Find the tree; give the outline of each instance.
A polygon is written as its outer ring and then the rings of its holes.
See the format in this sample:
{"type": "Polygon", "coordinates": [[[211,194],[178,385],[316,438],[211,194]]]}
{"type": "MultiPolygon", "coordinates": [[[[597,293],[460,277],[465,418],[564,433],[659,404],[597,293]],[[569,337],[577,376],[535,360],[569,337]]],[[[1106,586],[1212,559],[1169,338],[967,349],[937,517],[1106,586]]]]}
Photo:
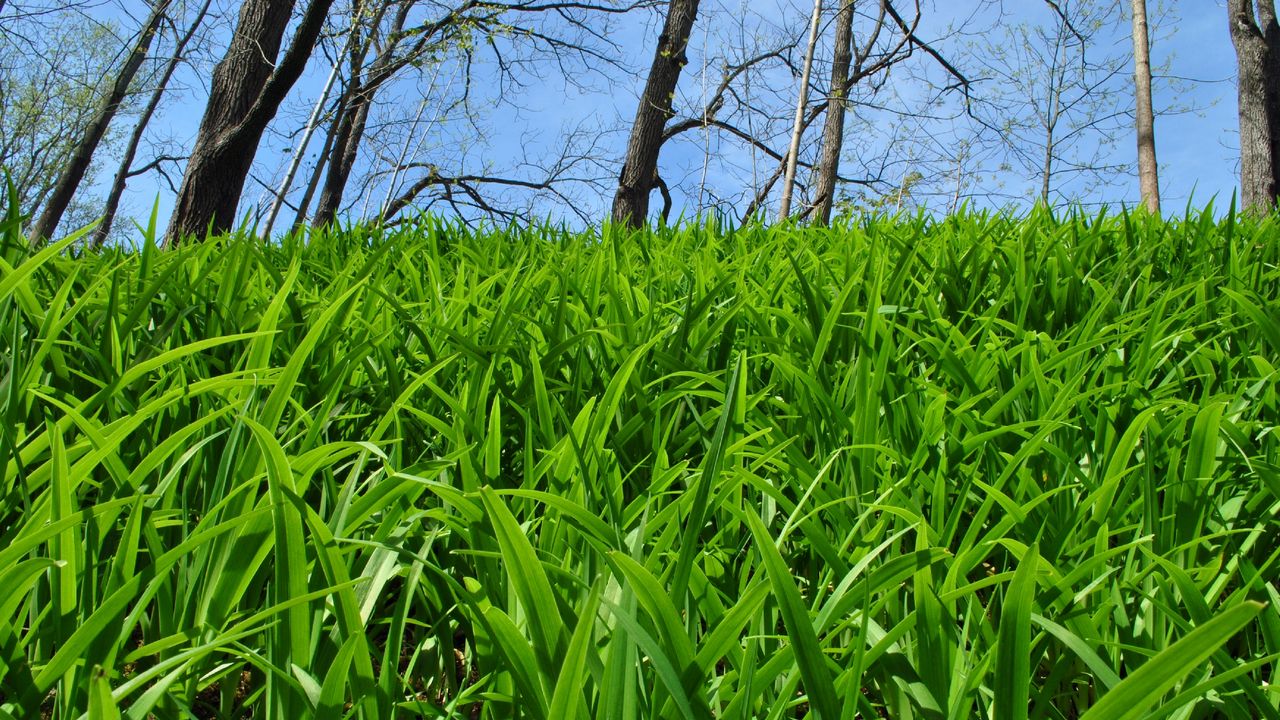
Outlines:
{"type": "MultiPolygon", "coordinates": [[[[329,225],[335,219],[356,160],[374,98],[378,90],[401,70],[415,62],[435,44],[442,41],[438,36],[454,27],[453,19],[476,4],[468,0],[458,7],[452,8],[434,22],[424,23],[412,33],[405,33],[404,28],[414,0],[401,3],[384,32],[380,25],[389,4],[384,2],[379,5],[364,39],[348,44],[349,72],[346,89],[337,103],[337,110],[326,144],[327,149],[317,173],[327,164],[328,170],[320,187],[320,197],[313,223],[316,227],[329,225]],[[380,36],[386,38],[374,59],[366,66],[365,59],[371,47],[380,36]],[[403,41],[417,37],[407,48],[402,47],[403,41]]],[[[300,216],[306,212],[305,204],[299,211],[300,216]]]]}
{"type": "Polygon", "coordinates": [[[1106,52],[1103,41],[1119,24],[1119,4],[1105,0],[1046,2],[1052,13],[1047,21],[1006,26],[1004,36],[986,40],[974,55],[981,68],[979,72],[991,79],[987,91],[975,105],[975,117],[1002,143],[1007,165],[1027,179],[1029,196],[1046,203],[1077,198],[1109,185],[1116,185],[1131,167],[1114,159],[1112,149],[1129,124],[1128,89],[1123,79],[1130,60],[1127,52],[1106,52]]]}
{"type": "MultiPolygon", "coordinates": [[[[618,65],[611,51],[617,48],[601,20],[655,4],[654,0],[623,2],[546,2],[542,0],[426,2],[422,0],[365,0],[359,41],[350,42],[343,54],[342,89],[331,113],[323,150],[298,205],[297,226],[306,219],[313,194],[319,195],[311,223],[316,226],[330,225],[342,209],[362,152],[378,153],[381,164],[357,179],[366,184],[389,181],[380,210],[410,206],[416,198],[403,198],[399,182],[404,179],[408,188],[444,190],[448,186],[435,181],[440,178],[494,178],[493,187],[534,189],[550,179],[561,183],[562,158],[553,159],[526,178],[512,177],[509,168],[464,169],[447,167],[449,159],[434,157],[417,160],[403,156],[410,146],[418,146],[423,137],[406,138],[396,151],[387,147],[387,137],[402,135],[404,126],[417,127],[426,108],[435,119],[457,109],[462,124],[482,124],[473,106],[480,85],[505,89],[492,96],[492,105],[515,105],[515,91],[527,83],[520,77],[532,75],[546,83],[548,66],[559,68],[566,84],[579,85],[574,72],[588,77],[618,65]],[[429,75],[433,78],[429,88],[406,90],[407,95],[420,94],[421,103],[379,103],[380,97],[395,87],[403,88],[429,75]],[[449,87],[437,88],[434,79],[446,67],[462,79],[449,87]],[[430,169],[421,179],[402,178],[403,172],[430,169]],[[404,112],[416,105],[419,116],[407,119],[404,112]],[[485,81],[475,82],[476,73],[490,72],[485,81]],[[520,179],[519,183],[496,182],[520,179]]],[[[486,202],[475,204],[486,213],[499,209],[486,202]]]]}
{"type": "MultiPolygon", "coordinates": [[[[98,248],[105,244],[111,232],[128,180],[144,171],[151,166],[135,169],[133,165],[144,135],[168,88],[169,83],[178,67],[184,61],[186,50],[208,13],[213,0],[204,0],[185,32],[178,38],[151,93],[149,100],[135,124],[121,154],[120,162],[104,203],[100,222],[96,228],[91,243],[93,247],[98,248]]],[[[157,160],[150,165],[159,164],[157,160]]]]}
{"type": "Polygon", "coordinates": [[[785,221],[790,215],[790,208],[795,182],[796,168],[800,143],[804,129],[804,117],[808,99],[811,69],[819,35],[819,24],[822,12],[822,0],[814,0],[810,21],[809,38],[799,85],[797,104],[791,138],[787,155],[786,167],[779,213],[779,219],[785,221]]]}
{"type": "Polygon", "coordinates": [[[825,226],[830,222],[835,196],[840,157],[842,152],[848,79],[853,52],[854,0],[844,0],[838,12],[835,25],[835,33],[828,108],[822,138],[820,157],[814,173],[815,203],[813,222],[825,226]]]}
{"type": "Polygon", "coordinates": [[[613,223],[633,228],[642,227],[647,220],[650,193],[657,185],[657,163],[667,122],[674,116],[673,105],[675,91],[681,73],[688,61],[686,54],[690,34],[698,12],[699,0],[670,0],[663,29],[659,37],[646,85],[640,97],[614,199],[612,214],[613,223]]]}
{"type": "Polygon", "coordinates": [[[324,21],[333,0],[309,0],[288,49],[280,57],[280,51],[293,8],[294,0],[247,0],[242,4],[238,22],[226,54],[214,69],[209,99],[181,184],[166,239],[169,246],[206,231],[225,232],[234,226],[236,209],[263,133],[290,89],[301,74],[323,28],[324,21]]]}
{"type": "MultiPolygon", "coordinates": [[[[112,75],[111,68],[119,52],[119,41],[111,27],[96,23],[70,12],[52,11],[47,15],[14,21],[12,14],[4,19],[10,22],[0,34],[0,166],[10,174],[16,189],[18,206],[28,211],[42,208],[56,188],[61,173],[71,160],[79,139],[85,136],[105,98],[101,79],[112,75]],[[56,38],[43,27],[45,22],[59,22],[61,29],[56,38]]],[[[74,202],[72,208],[77,222],[89,219],[74,202]]],[[[109,129],[101,144],[109,146],[115,142],[116,134],[109,129]]],[[[92,162],[85,171],[85,178],[94,178],[98,167],[92,162]]]]}
{"type": "Polygon", "coordinates": [[[137,73],[146,58],[153,39],[160,27],[171,0],[156,0],[124,64],[117,74],[110,90],[103,100],[96,114],[88,124],[62,169],[43,211],[30,230],[30,241],[34,244],[53,236],[77,189],[87,173],[94,153],[105,135],[112,120],[122,105],[137,73]]]}
{"type": "MultiPolygon", "coordinates": [[[[304,126],[301,138],[294,150],[287,170],[269,210],[261,232],[264,237],[269,237],[274,224],[300,166],[310,140],[319,125],[322,113],[329,99],[329,94],[339,74],[341,57],[333,62],[331,70],[311,113],[304,126]]],[[[348,48],[360,42],[360,18],[354,17],[347,35],[348,48]]],[[[358,2],[353,13],[358,16],[362,5],[358,2]]]]}
{"type": "MultiPolygon", "coordinates": [[[[825,194],[829,202],[837,202],[837,189],[841,183],[858,185],[873,196],[899,187],[902,177],[919,174],[919,170],[911,167],[899,173],[891,172],[890,166],[910,161],[921,138],[903,138],[898,131],[906,122],[918,120],[923,109],[886,102],[883,96],[890,72],[918,55],[923,59],[917,70],[937,69],[948,81],[939,88],[924,84],[937,92],[926,98],[924,111],[931,111],[942,97],[960,89],[966,106],[969,99],[970,80],[932,42],[921,37],[919,30],[925,12],[917,2],[911,16],[905,16],[888,0],[880,0],[874,11],[858,14],[859,3],[853,3],[848,16],[837,15],[836,40],[833,50],[832,77],[838,81],[826,90],[824,98],[807,106],[799,127],[802,136],[823,114],[835,110],[839,118],[828,117],[815,162],[806,162],[800,152],[795,165],[812,170],[815,188],[803,216],[819,210],[825,194]],[[840,160],[844,152],[845,108],[859,106],[868,110],[868,117],[862,118],[864,136],[877,129],[893,128],[879,147],[862,146],[866,156],[859,158],[863,177],[847,177],[840,172],[840,160]],[[854,43],[855,23],[860,16],[865,22],[864,43],[854,43]],[[841,47],[846,32],[842,25],[847,21],[851,23],[846,33],[850,43],[847,67],[841,47]]],[[[765,204],[775,184],[786,176],[787,158],[778,154],[779,163],[774,173],[757,188],[743,218],[753,217],[765,204]]]]}
{"type": "Polygon", "coordinates": [[[1135,73],[1135,121],[1138,151],[1138,170],[1142,198],[1148,210],[1155,215],[1160,213],[1160,203],[1152,95],[1152,77],[1149,48],[1149,33],[1145,0],[1132,0],[1132,15],[1135,73]]]}
{"type": "Polygon", "coordinates": [[[1230,33],[1237,57],[1238,77],[1238,106],[1241,160],[1241,205],[1255,212],[1268,212],[1275,207],[1280,190],[1280,32],[1273,0],[1257,0],[1256,15],[1253,0],[1230,0],[1227,4],[1230,33]]]}

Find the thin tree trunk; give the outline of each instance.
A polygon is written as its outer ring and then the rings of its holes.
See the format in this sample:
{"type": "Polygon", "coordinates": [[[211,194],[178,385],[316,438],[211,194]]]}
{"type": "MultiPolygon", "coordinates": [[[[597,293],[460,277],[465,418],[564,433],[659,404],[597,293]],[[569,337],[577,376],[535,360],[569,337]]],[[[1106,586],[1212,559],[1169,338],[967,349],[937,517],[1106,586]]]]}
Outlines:
{"type": "MultiPolygon", "coordinates": [[[[328,165],[328,161],[334,140],[334,132],[332,124],[330,130],[325,134],[324,143],[318,156],[316,164],[312,171],[302,198],[299,202],[291,232],[296,232],[305,227],[308,217],[308,212],[316,191],[328,165]]],[[[335,116],[332,123],[336,125],[344,108],[344,103],[340,100],[335,111],[335,116]]]]}
{"type": "MultiPolygon", "coordinates": [[[[320,117],[338,75],[342,60],[334,61],[331,71],[307,121],[301,138],[293,154],[285,175],[273,201],[261,232],[264,238],[269,238],[271,230],[300,166],[311,138],[320,123],[320,117]]],[[[355,45],[358,30],[354,17],[360,12],[358,3],[353,13],[353,24],[348,36],[347,44],[348,48],[355,45]]]]}
{"type": "Polygon", "coordinates": [[[106,133],[111,121],[121,106],[136,75],[146,57],[153,39],[159,29],[171,0],[157,0],[126,60],[97,114],[88,126],[83,137],[75,148],[56,184],[42,213],[31,229],[30,237],[32,244],[37,244],[53,235],[91,163],[93,154],[106,133]]]}
{"type": "MultiPolygon", "coordinates": [[[[329,181],[328,172],[345,152],[346,139],[350,134],[349,125],[352,121],[348,111],[359,95],[365,91],[360,82],[363,63],[378,22],[380,22],[387,3],[381,3],[369,35],[364,42],[352,47],[348,59],[350,74],[343,93],[339,96],[329,130],[326,134],[324,146],[295,219],[294,232],[307,222],[307,213],[317,189],[321,188],[321,180],[329,181]]],[[[325,197],[328,188],[327,184],[321,191],[321,200],[316,214],[329,213],[327,208],[332,201],[325,197]]],[[[345,176],[342,180],[343,187],[346,182],[345,176]]],[[[312,226],[321,225],[313,221],[312,226]]]]}
{"type": "Polygon", "coordinates": [[[1055,47],[1053,64],[1050,68],[1047,104],[1045,119],[1045,142],[1040,195],[1040,199],[1045,205],[1049,204],[1056,137],[1056,126],[1060,119],[1062,89],[1065,82],[1065,66],[1064,50],[1066,27],[1059,26],[1055,47]]]}
{"type": "Polygon", "coordinates": [[[1135,73],[1136,113],[1135,117],[1138,151],[1138,167],[1141,197],[1149,212],[1158,215],[1160,211],[1160,203],[1152,95],[1152,81],[1149,48],[1149,34],[1146,9],[1146,0],[1132,0],[1132,15],[1135,73]]]}
{"type": "Polygon", "coordinates": [[[123,153],[120,164],[107,197],[101,221],[95,231],[91,247],[101,248],[106,241],[114,222],[130,173],[132,165],[144,134],[167,89],[167,85],[183,58],[184,50],[202,23],[213,1],[206,0],[187,30],[178,40],[171,57],[157,85],[136,124],[123,153]]]}
{"type": "Polygon", "coordinates": [[[803,122],[804,112],[807,105],[810,75],[819,33],[819,25],[822,7],[822,0],[815,0],[811,16],[809,39],[802,70],[794,124],[787,157],[786,169],[779,212],[779,220],[784,221],[789,217],[794,187],[799,150],[799,146],[803,132],[803,122]]]}
{"type": "Polygon", "coordinates": [[[840,158],[842,150],[846,101],[849,90],[847,86],[852,56],[854,0],[844,0],[836,20],[835,44],[830,82],[831,91],[822,139],[821,151],[815,175],[816,208],[813,222],[824,227],[830,223],[837,183],[840,158]]]}
{"type": "Polygon", "coordinates": [[[353,103],[349,105],[338,127],[330,154],[328,172],[325,177],[313,222],[314,227],[323,227],[333,223],[340,208],[345,189],[356,160],[358,149],[362,141],[370,107],[368,98],[358,92],[353,103]]]}
{"type": "Polygon", "coordinates": [[[657,164],[666,124],[672,116],[674,93],[681,73],[687,62],[686,52],[689,38],[698,12],[699,0],[670,0],[663,30],[659,37],[647,82],[639,101],[612,209],[612,222],[631,228],[641,228],[647,220],[650,193],[657,185],[657,164]]]}
{"type": "Polygon", "coordinates": [[[1053,127],[1047,128],[1047,136],[1043,161],[1041,189],[1039,195],[1040,199],[1044,204],[1048,205],[1051,186],[1052,167],[1053,155],[1053,127]]]}
{"type": "MultiPolygon", "coordinates": [[[[369,33],[364,42],[352,46],[349,60],[350,78],[346,92],[340,104],[343,108],[334,126],[327,163],[328,170],[324,178],[312,223],[313,227],[323,227],[333,223],[341,207],[343,197],[359,151],[374,95],[380,86],[394,74],[396,64],[404,63],[404,58],[394,60],[396,43],[388,43],[366,68],[365,61],[385,12],[391,3],[382,1],[370,25],[369,33]]],[[[387,31],[387,37],[394,37],[402,33],[411,3],[407,3],[394,15],[387,31]]]]}
{"type": "Polygon", "coordinates": [[[177,198],[166,241],[170,245],[211,230],[215,233],[227,232],[234,226],[236,209],[262,135],[286,95],[301,74],[316,43],[333,0],[310,0],[290,45],[279,63],[275,63],[293,8],[294,0],[246,0],[242,5],[238,23],[227,53],[214,70],[210,96],[177,198]]]}

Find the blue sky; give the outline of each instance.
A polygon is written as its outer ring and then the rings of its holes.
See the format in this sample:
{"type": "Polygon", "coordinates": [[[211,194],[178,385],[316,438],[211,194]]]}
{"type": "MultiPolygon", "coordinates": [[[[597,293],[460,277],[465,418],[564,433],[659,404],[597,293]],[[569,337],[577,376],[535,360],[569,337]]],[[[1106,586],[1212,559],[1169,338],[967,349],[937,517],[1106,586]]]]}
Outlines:
{"type": "MultiPolygon", "coordinates": [[[[594,181],[574,186],[566,200],[534,200],[535,213],[580,224],[569,204],[588,217],[604,218],[611,201],[609,184],[622,160],[627,131],[661,20],[655,12],[642,12],[615,22],[609,33],[623,69],[571,65],[568,78],[553,70],[527,75],[525,88],[501,104],[493,103],[491,58],[482,55],[473,67],[474,123],[441,105],[457,88],[458,64],[446,63],[389,87],[380,113],[400,122],[374,134],[384,157],[408,150],[420,162],[439,162],[444,172],[487,172],[507,176],[536,173],[526,165],[546,162],[566,146],[566,133],[575,129],[578,144],[591,145],[594,159],[580,169],[594,181]],[[420,119],[413,134],[404,129],[415,114],[420,119]]],[[[1187,203],[1201,207],[1216,195],[1223,208],[1237,186],[1238,158],[1235,109],[1234,55],[1228,35],[1225,9],[1220,1],[1174,2],[1154,41],[1152,62],[1180,82],[1156,78],[1156,106],[1192,107],[1196,110],[1158,117],[1157,134],[1165,212],[1179,214],[1187,203]]],[[[939,79],[936,67],[920,62],[897,71],[888,95],[877,96],[874,104],[894,106],[893,112],[859,106],[851,114],[845,164],[847,171],[894,156],[888,175],[909,173],[914,158],[945,151],[969,131],[960,123],[934,122],[928,129],[937,148],[911,137],[916,107],[930,94],[917,78],[939,79]]],[[[802,34],[810,2],[799,0],[707,0],[691,41],[690,62],[678,93],[678,115],[696,111],[717,79],[715,68],[746,38],[769,39],[802,34]]],[[[694,132],[663,149],[662,174],[676,189],[676,214],[690,214],[716,196],[741,208],[747,187],[773,169],[768,160],[731,137],[694,132]]],[[[1004,0],[1001,6],[972,2],[935,2],[919,32],[952,58],[963,58],[972,43],[996,37],[1018,23],[1044,23],[1053,17],[1040,0],[1004,0]],[[949,34],[947,26],[982,6],[984,10],[963,35],[949,34]]],[[[258,152],[255,177],[273,186],[284,173],[299,126],[323,86],[330,67],[315,58],[258,152]]],[[[169,149],[190,146],[202,112],[208,67],[181,75],[181,90],[171,95],[149,136],[169,149]]],[[[971,204],[990,207],[1028,196],[1028,179],[993,162],[982,183],[972,189],[971,204]]],[[[162,224],[171,210],[172,192],[153,172],[130,181],[125,213],[144,218],[158,198],[162,224]]],[[[1087,204],[1134,204],[1137,200],[1136,178],[1116,172],[1108,186],[1078,195],[1087,204]]],[[[794,80],[777,68],[760,72],[754,92],[781,108],[794,101],[794,80]]],[[[238,4],[232,0],[215,0],[223,18],[211,28],[205,62],[220,55],[238,4]]],[[[122,0],[89,10],[95,17],[114,20],[127,28],[145,9],[140,0],[122,0]]],[[[1097,53],[1127,53],[1127,21],[1099,35],[1097,53]]],[[[1132,166],[1136,153],[1131,133],[1125,133],[1105,153],[1109,161],[1132,166]]],[[[253,182],[245,189],[242,214],[266,203],[266,186],[253,182]]],[[[354,203],[351,213],[379,205],[387,193],[385,181],[354,203]]],[[[945,210],[945,201],[921,198],[932,211],[945,210]]],[[[313,142],[302,168],[305,173],[319,143],[313,142]]],[[[959,96],[953,92],[946,101],[955,115],[959,96]]],[[[785,132],[787,123],[774,119],[773,133],[785,132]]],[[[815,127],[806,138],[812,146],[819,131],[815,127]]],[[[821,56],[814,72],[823,73],[821,56]]],[[[347,198],[360,196],[353,186],[347,198]]]]}

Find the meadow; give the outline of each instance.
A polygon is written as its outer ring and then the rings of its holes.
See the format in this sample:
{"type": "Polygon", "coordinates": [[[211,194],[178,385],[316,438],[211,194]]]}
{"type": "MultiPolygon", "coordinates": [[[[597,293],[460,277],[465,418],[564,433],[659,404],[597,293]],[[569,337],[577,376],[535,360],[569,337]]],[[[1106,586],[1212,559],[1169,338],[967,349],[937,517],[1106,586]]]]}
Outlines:
{"type": "Polygon", "coordinates": [[[79,237],[30,251],[11,207],[0,247],[0,718],[816,718],[1086,718],[1280,718],[1280,227],[1275,219],[1048,213],[862,219],[831,229],[702,226],[584,235],[548,228],[474,231],[430,220],[386,230],[354,228],[269,243],[235,235],[160,252],[144,231],[138,250],[81,251],[79,237]]]}

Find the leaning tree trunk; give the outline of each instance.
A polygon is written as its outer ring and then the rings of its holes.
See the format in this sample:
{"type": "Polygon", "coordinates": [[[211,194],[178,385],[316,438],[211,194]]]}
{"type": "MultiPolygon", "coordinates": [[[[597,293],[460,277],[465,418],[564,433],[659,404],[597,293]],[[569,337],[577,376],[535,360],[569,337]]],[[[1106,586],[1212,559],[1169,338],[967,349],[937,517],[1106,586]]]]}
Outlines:
{"type": "Polygon", "coordinates": [[[322,147],[318,155],[315,166],[311,169],[310,176],[302,196],[298,203],[294,221],[290,232],[295,234],[306,227],[311,204],[325,171],[333,144],[334,136],[332,129],[333,125],[341,115],[344,107],[341,98],[335,111],[335,117],[330,126],[330,131],[325,133],[322,147]]]}
{"type": "MultiPolygon", "coordinates": [[[[1238,72],[1238,107],[1241,155],[1241,205],[1254,212],[1268,213],[1275,205],[1280,183],[1277,173],[1276,145],[1280,138],[1276,137],[1277,116],[1275,98],[1279,96],[1280,76],[1273,71],[1278,60],[1255,16],[1252,0],[1228,0],[1230,34],[1236,51],[1238,72]]],[[[1260,0],[1259,5],[1274,25],[1275,12],[1270,0],[1260,0]]]]}
{"type": "Polygon", "coordinates": [[[326,227],[334,222],[341,205],[346,186],[353,169],[366,125],[370,106],[369,98],[358,89],[352,103],[347,106],[335,131],[335,135],[329,155],[328,170],[322,186],[316,212],[312,221],[314,227],[326,227]]]}
{"type": "Polygon", "coordinates": [[[90,166],[93,154],[105,135],[112,120],[122,104],[135,77],[146,57],[154,37],[159,29],[171,0],[157,0],[126,60],[96,115],[89,124],[58,179],[43,211],[31,229],[30,238],[33,245],[53,235],[90,166]]]}
{"type": "Polygon", "coordinates": [[[799,147],[803,131],[803,120],[807,103],[811,69],[819,34],[819,23],[822,10],[822,0],[815,0],[810,21],[809,38],[802,70],[792,134],[786,159],[786,166],[779,212],[779,221],[785,221],[790,216],[799,152],[799,147]]]}
{"type": "MultiPolygon", "coordinates": [[[[375,95],[382,85],[389,81],[415,52],[396,58],[396,43],[388,43],[365,68],[365,60],[378,26],[390,3],[383,2],[370,25],[370,34],[364,43],[353,45],[349,58],[350,76],[348,87],[339,103],[340,110],[326,143],[329,149],[321,161],[327,168],[312,225],[322,227],[332,224],[337,216],[362,143],[371,106],[375,95]]],[[[389,37],[400,36],[406,22],[409,5],[404,5],[393,18],[387,33],[389,37]]]]}
{"type": "Polygon", "coordinates": [[[687,63],[686,51],[690,34],[698,12],[699,0],[670,0],[662,33],[659,37],[647,82],[639,102],[613,204],[612,222],[632,228],[642,227],[647,220],[650,193],[657,184],[657,163],[666,124],[672,116],[674,94],[682,69],[687,63]]]}
{"type": "Polygon", "coordinates": [[[303,129],[301,137],[297,145],[292,151],[292,158],[271,205],[261,232],[262,237],[269,239],[273,226],[281,208],[284,204],[312,137],[320,122],[321,115],[327,102],[334,83],[338,76],[339,62],[335,62],[323,88],[303,129]]]}
{"type": "Polygon", "coordinates": [[[854,0],[845,0],[836,19],[835,42],[827,111],[819,160],[815,172],[815,186],[816,204],[814,218],[816,224],[824,226],[830,223],[837,183],[840,158],[842,150],[846,101],[849,90],[847,86],[852,56],[854,0]]]}
{"type": "Polygon", "coordinates": [[[1138,150],[1138,167],[1141,196],[1149,212],[1159,214],[1160,204],[1152,96],[1152,80],[1149,49],[1149,34],[1146,10],[1146,0],[1132,0],[1132,30],[1134,47],[1136,110],[1135,119],[1138,150]]]}
{"type": "Polygon", "coordinates": [[[293,8],[294,0],[247,0],[242,4],[239,20],[226,55],[214,70],[209,100],[179,191],[166,242],[170,245],[211,230],[216,233],[229,231],[235,224],[235,212],[262,135],[294,83],[301,74],[316,43],[333,0],[311,0],[283,57],[276,63],[293,8]]]}
{"type": "Polygon", "coordinates": [[[103,215],[96,230],[91,244],[96,250],[104,245],[111,231],[126,186],[132,171],[132,165],[146,128],[157,110],[169,83],[178,66],[182,62],[184,50],[202,23],[213,1],[205,0],[186,32],[180,37],[148,102],[137,122],[125,147],[121,161],[104,205],[103,215]]]}

